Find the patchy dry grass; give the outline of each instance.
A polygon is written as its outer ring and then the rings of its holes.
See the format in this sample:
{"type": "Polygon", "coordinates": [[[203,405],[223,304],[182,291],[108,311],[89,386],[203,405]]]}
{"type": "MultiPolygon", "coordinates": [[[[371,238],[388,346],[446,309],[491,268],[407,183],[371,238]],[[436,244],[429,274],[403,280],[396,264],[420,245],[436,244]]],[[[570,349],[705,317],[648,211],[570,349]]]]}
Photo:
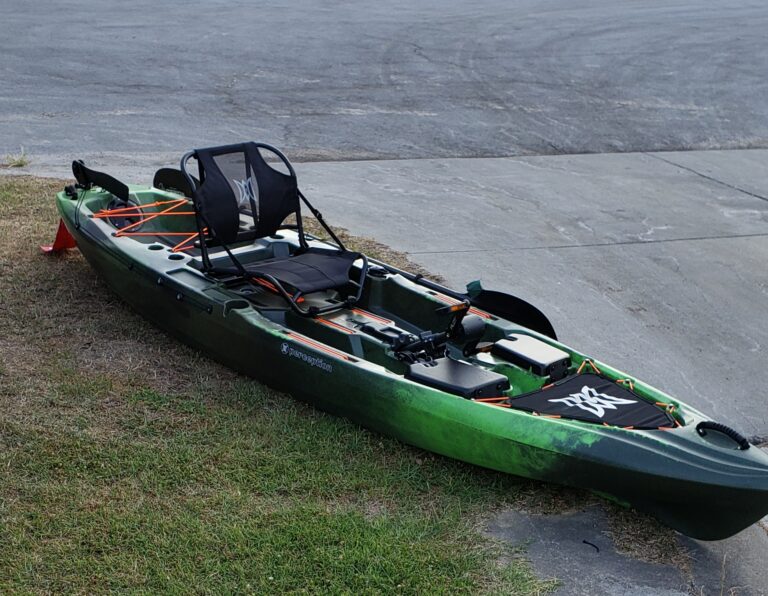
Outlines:
{"type": "MultiPolygon", "coordinates": [[[[146,592],[472,592],[535,594],[551,590],[556,582],[537,580],[517,551],[484,538],[480,530],[486,515],[506,506],[541,512],[560,512],[585,506],[594,497],[468,466],[409,447],[321,413],[225,369],[146,324],[104,287],[76,250],[55,259],[41,256],[37,245],[50,241],[57,221],[52,198],[64,181],[0,176],[0,592],[94,592],[134,590],[146,592]]],[[[651,551],[673,553],[674,534],[643,517],[641,534],[635,515],[615,513],[612,529],[618,545],[642,557],[651,551]]],[[[341,233],[349,245],[413,271],[405,256],[372,241],[341,233]]]]}
{"type": "Polygon", "coordinates": [[[27,166],[30,162],[30,160],[23,147],[20,148],[20,153],[16,154],[7,154],[5,157],[5,161],[0,167],[11,168],[22,168],[27,166]]]}
{"type": "Polygon", "coordinates": [[[681,546],[675,533],[659,524],[655,519],[635,511],[614,506],[609,509],[609,534],[613,541],[617,551],[636,559],[651,563],[672,565],[690,577],[693,572],[691,554],[687,549],[681,546]]]}

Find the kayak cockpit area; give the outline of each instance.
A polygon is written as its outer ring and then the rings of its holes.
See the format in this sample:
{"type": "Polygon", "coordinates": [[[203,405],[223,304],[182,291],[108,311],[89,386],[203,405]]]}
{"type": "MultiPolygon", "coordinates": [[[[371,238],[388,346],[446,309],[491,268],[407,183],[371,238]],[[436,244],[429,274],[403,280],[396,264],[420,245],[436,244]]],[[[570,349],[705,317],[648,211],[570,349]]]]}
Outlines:
{"type": "MultiPolygon", "coordinates": [[[[369,258],[364,270],[363,258],[355,258],[348,271],[349,283],[297,296],[298,311],[271,282],[256,276],[245,276],[228,269],[233,257],[250,271],[266,262],[288,258],[303,248],[295,224],[285,225],[266,238],[245,238],[225,247],[215,242],[207,242],[207,257],[214,272],[206,271],[199,238],[194,231],[194,208],[190,200],[167,189],[132,189],[128,205],[117,203],[108,193],[90,193],[85,204],[93,219],[109,229],[113,238],[127,238],[120,244],[157,258],[171,278],[209,284],[208,294],[217,294],[226,305],[255,309],[268,320],[290,331],[297,342],[332,357],[378,365],[410,382],[498,408],[525,411],[537,416],[569,419],[640,430],[676,427],[682,423],[673,403],[645,396],[632,379],[624,379],[599,369],[595,363],[548,338],[470,303],[467,297],[369,258]],[[347,297],[356,293],[363,286],[358,299],[350,302],[347,297]]],[[[333,245],[305,232],[306,245],[320,249],[333,249],[333,245]]],[[[251,213],[241,213],[238,229],[249,231],[251,213]]],[[[290,284],[286,291],[296,292],[290,284]]]]}

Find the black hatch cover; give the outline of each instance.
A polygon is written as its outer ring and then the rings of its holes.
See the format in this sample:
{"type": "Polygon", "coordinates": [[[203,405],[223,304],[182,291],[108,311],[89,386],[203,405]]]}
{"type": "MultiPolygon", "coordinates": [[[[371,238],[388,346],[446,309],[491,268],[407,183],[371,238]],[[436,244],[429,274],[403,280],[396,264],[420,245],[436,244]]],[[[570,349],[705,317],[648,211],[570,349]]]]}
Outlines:
{"type": "Polygon", "coordinates": [[[457,394],[469,399],[500,396],[510,388],[509,380],[503,375],[472,365],[446,357],[431,361],[410,364],[405,375],[406,378],[447,392],[457,394]]]}

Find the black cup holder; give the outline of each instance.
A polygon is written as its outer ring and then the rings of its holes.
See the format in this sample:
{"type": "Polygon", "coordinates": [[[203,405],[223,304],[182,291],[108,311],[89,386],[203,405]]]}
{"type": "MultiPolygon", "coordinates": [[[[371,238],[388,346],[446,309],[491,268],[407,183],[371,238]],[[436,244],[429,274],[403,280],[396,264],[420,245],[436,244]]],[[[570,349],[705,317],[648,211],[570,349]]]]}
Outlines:
{"type": "Polygon", "coordinates": [[[225,302],[223,312],[224,316],[227,316],[231,311],[236,310],[240,310],[250,308],[251,304],[247,300],[241,299],[233,299],[225,302]]]}

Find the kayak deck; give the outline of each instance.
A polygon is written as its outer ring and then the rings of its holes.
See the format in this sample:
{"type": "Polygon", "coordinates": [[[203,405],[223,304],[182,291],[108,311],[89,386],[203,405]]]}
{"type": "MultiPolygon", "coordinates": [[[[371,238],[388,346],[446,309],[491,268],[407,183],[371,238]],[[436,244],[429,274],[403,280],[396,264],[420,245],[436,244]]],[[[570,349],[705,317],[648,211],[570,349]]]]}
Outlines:
{"type": "MultiPolygon", "coordinates": [[[[230,309],[249,306],[259,311],[264,317],[295,333],[298,341],[311,342],[335,353],[377,364],[395,374],[405,376],[410,364],[396,357],[387,341],[377,331],[384,329],[390,334],[407,333],[415,336],[427,332],[444,329],[449,323],[449,314],[438,312],[442,307],[461,305],[460,300],[445,293],[421,287],[381,268],[373,267],[358,305],[313,317],[303,317],[286,307],[283,297],[267,284],[234,276],[220,276],[214,280],[206,279],[202,272],[199,243],[195,241],[195,220],[191,201],[174,193],[150,188],[133,188],[131,197],[134,207],[111,208],[111,194],[94,192],[81,206],[90,219],[106,227],[113,238],[136,245],[153,255],[162,254],[167,260],[166,271],[173,280],[196,279],[227,295],[230,309]]],[[[685,424],[684,414],[674,415],[680,405],[677,401],[631,378],[600,368],[590,359],[540,334],[511,325],[497,316],[475,307],[470,307],[468,313],[484,322],[482,341],[492,343],[508,338],[511,331],[521,332],[567,353],[570,362],[562,378],[586,372],[596,372],[629,388],[639,398],[672,415],[665,427],[685,424]]],[[[449,358],[491,371],[508,379],[509,387],[496,395],[481,397],[486,403],[504,408],[515,407],[514,397],[535,393],[553,382],[549,377],[486,352],[465,356],[457,345],[447,344],[449,358]]],[[[269,237],[232,245],[230,249],[243,264],[251,264],[290,254],[299,248],[296,231],[284,229],[269,237]]],[[[334,289],[303,296],[302,305],[322,307],[339,303],[339,293],[334,289]]],[[[210,257],[213,266],[230,260],[226,251],[213,246],[210,257]]],[[[242,212],[240,228],[248,230],[250,213],[242,212]]],[[[313,245],[328,246],[325,242],[310,237],[313,245]]]]}

